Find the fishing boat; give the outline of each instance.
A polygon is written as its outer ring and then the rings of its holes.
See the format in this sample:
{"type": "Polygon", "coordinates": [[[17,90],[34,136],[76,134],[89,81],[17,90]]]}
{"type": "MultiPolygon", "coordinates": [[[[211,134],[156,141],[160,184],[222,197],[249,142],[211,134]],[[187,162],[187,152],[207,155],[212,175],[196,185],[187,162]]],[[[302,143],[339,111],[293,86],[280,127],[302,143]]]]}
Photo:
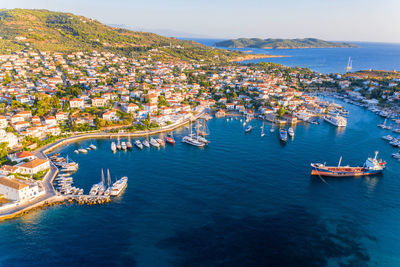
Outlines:
{"type": "Polygon", "coordinates": [[[245,129],[245,133],[249,133],[252,131],[253,127],[250,125],[245,129]]]}
{"type": "Polygon", "coordinates": [[[264,137],[265,136],[264,129],[264,121],[261,127],[261,137],[264,137]]]}
{"type": "Polygon", "coordinates": [[[112,152],[114,152],[115,153],[117,149],[116,146],[115,142],[112,142],[111,147],[112,152]]]}
{"type": "Polygon", "coordinates": [[[290,137],[294,137],[295,134],[293,129],[291,126],[288,130],[288,133],[290,137]]]}
{"type": "Polygon", "coordinates": [[[123,141],[121,144],[122,151],[123,150],[127,151],[125,150],[127,150],[127,146],[125,142],[123,141]]]}
{"type": "Polygon", "coordinates": [[[126,188],[128,180],[128,178],[129,177],[125,176],[118,180],[114,183],[113,184],[111,188],[111,196],[115,197],[121,194],[122,191],[126,188]]]}
{"type": "Polygon", "coordinates": [[[143,145],[140,140],[137,140],[134,142],[136,147],[140,149],[143,149],[143,145]]]}
{"type": "Polygon", "coordinates": [[[157,141],[157,140],[151,137],[150,140],[150,144],[155,147],[159,148],[160,146],[160,145],[157,141]]]}
{"type": "Polygon", "coordinates": [[[279,136],[281,141],[286,142],[288,137],[286,129],[282,128],[280,128],[279,132],[279,136]]]}
{"type": "Polygon", "coordinates": [[[311,163],[312,170],[311,175],[325,176],[332,177],[349,177],[362,176],[373,175],[382,173],[386,166],[386,162],[381,159],[377,159],[378,153],[376,150],[374,158],[368,157],[366,161],[363,166],[359,167],[341,166],[342,156],[340,158],[338,166],[326,166],[325,164],[317,163],[311,163]]]}
{"type": "Polygon", "coordinates": [[[122,148],[120,141],[120,138],[118,134],[117,146],[115,147],[119,150],[123,149],[122,148]]]}
{"type": "Polygon", "coordinates": [[[128,149],[132,149],[132,142],[131,141],[130,134],[127,142],[126,145],[128,149]]]}
{"type": "Polygon", "coordinates": [[[166,142],[173,145],[174,143],[175,145],[175,141],[173,137],[173,133],[172,132],[168,134],[165,138],[166,142]]]}

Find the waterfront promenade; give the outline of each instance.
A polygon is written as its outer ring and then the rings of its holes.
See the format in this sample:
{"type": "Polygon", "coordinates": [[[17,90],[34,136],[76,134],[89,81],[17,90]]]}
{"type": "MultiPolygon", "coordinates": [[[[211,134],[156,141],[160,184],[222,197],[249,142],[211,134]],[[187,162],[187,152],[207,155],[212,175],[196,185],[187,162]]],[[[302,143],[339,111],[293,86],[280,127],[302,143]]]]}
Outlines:
{"type": "MultiPolygon", "coordinates": [[[[44,192],[41,196],[20,205],[14,205],[8,208],[0,209],[0,221],[11,219],[23,215],[31,210],[56,203],[61,203],[73,199],[80,203],[80,200],[78,196],[66,196],[62,195],[55,190],[53,184],[54,179],[58,176],[58,169],[51,161],[50,163],[51,168],[46,174],[42,181],[42,184],[44,192]]],[[[148,131],[138,131],[133,133],[127,132],[114,133],[102,132],[95,132],[79,134],[74,134],[74,135],[54,142],[39,148],[33,152],[37,158],[48,159],[47,154],[52,151],[61,146],[81,140],[90,139],[108,138],[127,137],[129,136],[133,138],[141,137],[149,135],[153,135],[172,131],[200,118],[206,112],[202,111],[191,118],[178,123],[172,124],[162,128],[148,131]]]]}

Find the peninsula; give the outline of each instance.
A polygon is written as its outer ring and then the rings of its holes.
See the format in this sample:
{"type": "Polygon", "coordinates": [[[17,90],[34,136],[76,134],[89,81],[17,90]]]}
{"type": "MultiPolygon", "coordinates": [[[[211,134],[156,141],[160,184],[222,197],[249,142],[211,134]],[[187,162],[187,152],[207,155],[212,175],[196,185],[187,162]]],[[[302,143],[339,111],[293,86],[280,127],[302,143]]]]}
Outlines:
{"type": "Polygon", "coordinates": [[[215,46],[219,47],[234,48],[250,48],[273,49],[282,49],[305,48],[357,48],[358,46],[354,44],[339,42],[326,41],[318,39],[313,38],[293,39],[275,39],[267,38],[269,39],[251,38],[240,38],[238,39],[233,39],[222,41],[215,43],[215,46]]]}

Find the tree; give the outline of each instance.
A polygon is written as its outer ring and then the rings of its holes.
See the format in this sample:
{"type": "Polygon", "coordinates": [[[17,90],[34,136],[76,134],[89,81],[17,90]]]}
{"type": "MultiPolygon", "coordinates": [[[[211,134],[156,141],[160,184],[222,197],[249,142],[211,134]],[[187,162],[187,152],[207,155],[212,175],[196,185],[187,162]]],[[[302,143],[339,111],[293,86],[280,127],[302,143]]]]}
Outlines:
{"type": "Polygon", "coordinates": [[[8,154],[8,149],[7,151],[8,143],[9,142],[4,142],[0,143],[0,158],[3,158],[7,156],[8,154]]]}
{"type": "Polygon", "coordinates": [[[285,109],[281,107],[277,112],[278,116],[281,117],[286,113],[286,110],[285,109]]]}

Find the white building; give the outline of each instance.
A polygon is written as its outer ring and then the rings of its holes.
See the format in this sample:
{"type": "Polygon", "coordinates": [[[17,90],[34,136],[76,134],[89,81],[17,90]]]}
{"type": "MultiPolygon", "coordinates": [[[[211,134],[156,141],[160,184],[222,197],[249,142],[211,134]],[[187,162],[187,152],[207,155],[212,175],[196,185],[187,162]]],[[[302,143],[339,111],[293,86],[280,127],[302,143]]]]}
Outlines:
{"type": "Polygon", "coordinates": [[[13,178],[14,177],[0,177],[0,194],[4,196],[8,199],[12,201],[17,201],[22,202],[27,201],[36,197],[39,195],[39,190],[37,185],[30,185],[18,180],[13,178]]]}
{"type": "Polygon", "coordinates": [[[37,158],[33,160],[25,163],[19,166],[17,172],[23,174],[28,174],[32,175],[44,170],[49,169],[50,169],[50,165],[49,161],[50,160],[37,158]]]}
{"type": "Polygon", "coordinates": [[[0,143],[7,142],[9,148],[12,148],[18,145],[18,137],[12,133],[7,133],[5,130],[1,129],[0,132],[0,143]]]}

